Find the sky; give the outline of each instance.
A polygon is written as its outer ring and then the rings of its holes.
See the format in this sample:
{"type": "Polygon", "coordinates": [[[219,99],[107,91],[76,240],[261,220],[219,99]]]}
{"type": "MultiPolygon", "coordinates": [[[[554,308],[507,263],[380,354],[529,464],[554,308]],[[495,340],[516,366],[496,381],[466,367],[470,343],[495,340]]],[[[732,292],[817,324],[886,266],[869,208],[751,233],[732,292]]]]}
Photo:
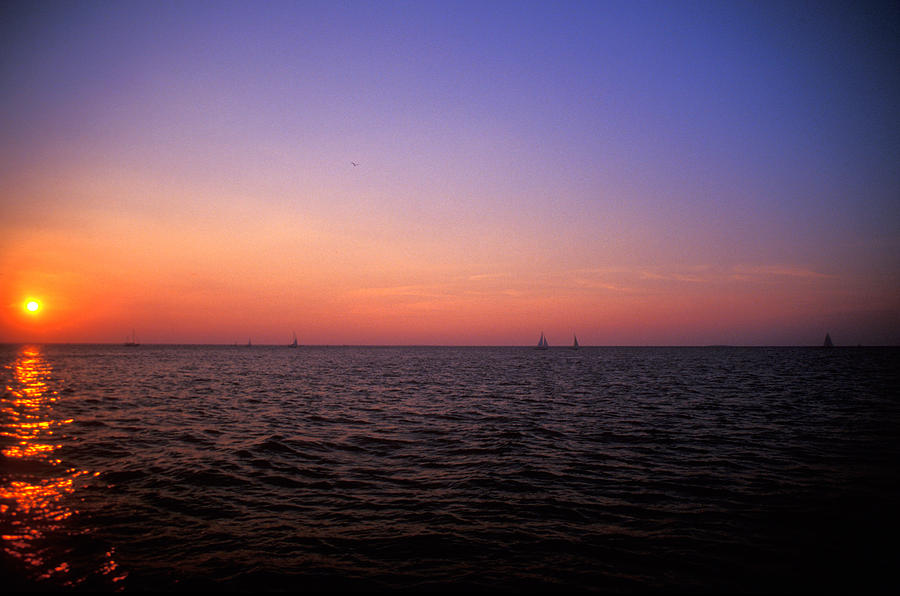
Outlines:
{"type": "Polygon", "coordinates": [[[900,333],[900,9],[895,2],[638,2],[358,1],[330,2],[6,2],[0,17],[0,342],[124,342],[133,332],[140,343],[287,344],[295,332],[301,344],[534,345],[544,331],[551,344],[616,345],[820,345],[829,332],[837,345],[899,345],[900,333]],[[32,299],[41,305],[34,313],[23,308],[32,299]]]}

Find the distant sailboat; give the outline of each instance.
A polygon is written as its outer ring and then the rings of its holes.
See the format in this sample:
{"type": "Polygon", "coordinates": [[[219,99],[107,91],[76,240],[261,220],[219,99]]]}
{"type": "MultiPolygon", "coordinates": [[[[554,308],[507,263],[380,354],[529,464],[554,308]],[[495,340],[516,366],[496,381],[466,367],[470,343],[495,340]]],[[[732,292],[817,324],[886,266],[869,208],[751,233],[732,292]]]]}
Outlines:
{"type": "Polygon", "coordinates": [[[541,332],[541,335],[538,343],[536,347],[536,349],[541,350],[546,350],[550,347],[545,336],[543,332],[541,332]]]}
{"type": "Polygon", "coordinates": [[[140,344],[136,342],[136,340],[135,331],[133,330],[130,338],[127,338],[124,344],[126,346],[136,346],[140,345],[140,344]]]}
{"type": "Polygon", "coordinates": [[[577,350],[579,349],[579,344],[576,335],[575,337],[573,333],[574,340],[573,344],[572,349],[577,350]]]}
{"type": "Polygon", "coordinates": [[[247,347],[252,347],[252,344],[250,338],[248,338],[247,347]]]}
{"type": "Polygon", "coordinates": [[[833,346],[832,340],[829,333],[826,333],[825,339],[824,342],[823,347],[828,348],[832,348],[833,346]]]}
{"type": "Polygon", "coordinates": [[[292,342],[287,347],[296,348],[298,347],[298,341],[295,331],[293,334],[293,338],[292,342]]]}

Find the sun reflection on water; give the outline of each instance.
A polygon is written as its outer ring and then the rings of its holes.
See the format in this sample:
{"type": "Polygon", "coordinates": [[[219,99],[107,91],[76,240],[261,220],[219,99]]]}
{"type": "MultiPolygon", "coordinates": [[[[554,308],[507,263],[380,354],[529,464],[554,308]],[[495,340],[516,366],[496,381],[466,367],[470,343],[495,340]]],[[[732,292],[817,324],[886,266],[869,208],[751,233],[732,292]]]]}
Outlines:
{"type": "MultiPolygon", "coordinates": [[[[74,564],[71,558],[78,555],[59,545],[67,536],[86,532],[65,525],[78,514],[72,495],[76,492],[79,478],[91,473],[65,466],[55,453],[61,446],[56,439],[60,430],[74,421],[55,416],[53,405],[60,396],[51,386],[53,369],[38,346],[26,346],[21,349],[16,360],[5,367],[4,376],[7,380],[2,400],[2,427],[0,431],[3,458],[0,470],[0,533],[5,554],[25,565],[25,572],[32,581],[50,580],[55,584],[72,587],[80,584],[87,578],[82,574],[73,572],[74,564]]],[[[89,571],[116,582],[124,578],[112,556],[112,551],[107,551],[97,569],[89,571]]]]}

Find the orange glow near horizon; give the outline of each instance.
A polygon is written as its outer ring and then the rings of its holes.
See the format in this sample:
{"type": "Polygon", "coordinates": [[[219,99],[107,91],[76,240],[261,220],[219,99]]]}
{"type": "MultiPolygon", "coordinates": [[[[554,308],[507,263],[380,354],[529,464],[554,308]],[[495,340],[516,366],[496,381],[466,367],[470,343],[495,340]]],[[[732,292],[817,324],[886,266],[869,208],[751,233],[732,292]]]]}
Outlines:
{"type": "MultiPolygon", "coordinates": [[[[794,266],[617,266],[559,270],[514,259],[491,266],[404,254],[398,247],[369,251],[359,238],[342,251],[311,254],[303,250],[303,241],[283,233],[260,234],[272,259],[256,262],[232,247],[217,248],[218,229],[194,237],[193,255],[208,254],[194,262],[169,256],[169,249],[149,250],[151,236],[164,237],[163,229],[135,233],[140,248],[125,248],[102,259],[78,258],[100,252],[102,247],[86,241],[74,251],[49,251],[12,274],[12,290],[3,297],[11,307],[0,313],[0,341],[27,341],[120,343],[135,329],[143,343],[222,343],[287,344],[295,328],[302,344],[532,345],[543,328],[553,345],[568,343],[575,332],[583,345],[666,345],[795,343],[800,336],[815,344],[828,326],[835,335],[833,315],[853,306],[849,280],[794,266]],[[39,288],[43,297],[17,301],[10,294],[25,287],[39,288]],[[38,311],[25,307],[30,300],[39,304],[38,311]],[[783,336],[773,335],[771,329],[784,330],[783,336]]],[[[338,246],[341,238],[321,239],[327,245],[338,246]]],[[[14,262],[15,249],[0,260],[14,262]]],[[[531,251],[520,258],[539,261],[531,251]]],[[[880,308],[890,309],[889,299],[880,308]]]]}

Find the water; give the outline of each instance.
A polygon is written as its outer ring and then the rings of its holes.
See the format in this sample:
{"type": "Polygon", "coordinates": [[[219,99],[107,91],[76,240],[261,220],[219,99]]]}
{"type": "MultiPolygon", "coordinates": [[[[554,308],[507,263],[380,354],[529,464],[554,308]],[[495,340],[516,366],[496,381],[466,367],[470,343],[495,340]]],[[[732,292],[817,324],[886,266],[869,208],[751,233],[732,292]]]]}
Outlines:
{"type": "Polygon", "coordinates": [[[610,592],[769,592],[886,591],[893,584],[900,510],[900,401],[893,393],[900,380],[900,350],[885,348],[599,348],[535,350],[524,348],[337,348],[50,346],[0,346],[3,395],[0,501],[4,586],[23,589],[160,590],[187,589],[389,589],[399,591],[490,589],[494,592],[564,588],[610,592]]]}

